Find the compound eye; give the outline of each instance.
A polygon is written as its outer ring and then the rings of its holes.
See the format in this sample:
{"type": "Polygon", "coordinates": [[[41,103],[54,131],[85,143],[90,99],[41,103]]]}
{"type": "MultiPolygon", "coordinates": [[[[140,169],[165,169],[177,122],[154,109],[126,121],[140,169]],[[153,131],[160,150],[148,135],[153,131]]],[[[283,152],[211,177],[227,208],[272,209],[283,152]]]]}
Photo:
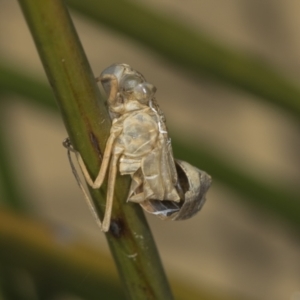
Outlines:
{"type": "Polygon", "coordinates": [[[131,92],[132,92],[137,85],[143,82],[142,78],[141,78],[135,74],[128,74],[124,76],[123,77],[120,83],[120,90],[126,93],[131,92]]]}
{"type": "Polygon", "coordinates": [[[120,79],[123,75],[123,74],[126,70],[126,65],[122,65],[114,64],[104,70],[97,79],[97,81],[101,81],[103,87],[107,95],[110,95],[112,88],[112,87],[116,85],[115,81],[117,82],[117,87],[119,84],[120,79]]]}
{"type": "Polygon", "coordinates": [[[156,91],[156,87],[149,83],[145,82],[140,84],[139,84],[135,87],[133,92],[134,94],[134,98],[140,102],[144,104],[146,104],[148,103],[150,99],[152,99],[156,91]]]}
{"type": "Polygon", "coordinates": [[[113,64],[107,68],[100,74],[100,78],[106,77],[107,75],[110,76],[114,76],[119,81],[122,76],[126,70],[128,65],[122,64],[113,64]]]}

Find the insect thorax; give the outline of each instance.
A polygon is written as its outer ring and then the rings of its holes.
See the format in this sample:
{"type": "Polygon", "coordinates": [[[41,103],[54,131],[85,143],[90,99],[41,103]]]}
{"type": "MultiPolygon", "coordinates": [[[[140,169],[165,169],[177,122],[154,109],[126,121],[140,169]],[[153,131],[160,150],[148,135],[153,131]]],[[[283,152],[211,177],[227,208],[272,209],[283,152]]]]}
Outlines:
{"type": "Polygon", "coordinates": [[[118,139],[117,144],[124,149],[123,153],[125,157],[134,158],[136,159],[145,156],[155,148],[156,144],[159,134],[159,129],[157,121],[157,116],[149,109],[143,110],[134,112],[128,115],[123,121],[123,129],[118,139]]]}

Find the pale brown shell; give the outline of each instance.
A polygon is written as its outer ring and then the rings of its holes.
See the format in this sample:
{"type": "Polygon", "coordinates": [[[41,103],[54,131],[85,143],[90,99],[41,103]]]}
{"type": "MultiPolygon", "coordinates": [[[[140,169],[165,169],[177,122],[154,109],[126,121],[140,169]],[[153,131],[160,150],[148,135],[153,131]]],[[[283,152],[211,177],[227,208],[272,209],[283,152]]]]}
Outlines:
{"type": "Polygon", "coordinates": [[[205,195],[211,184],[211,177],[204,171],[200,170],[186,162],[180,160],[176,160],[176,167],[177,169],[179,182],[184,195],[182,200],[179,203],[172,201],[146,200],[140,203],[143,209],[149,213],[153,214],[164,220],[182,220],[190,218],[196,214],[202,207],[205,202],[205,195]]]}
{"type": "Polygon", "coordinates": [[[140,204],[146,211],[157,216],[162,219],[181,220],[190,218],[200,210],[205,201],[205,195],[211,183],[211,177],[204,172],[183,161],[173,159],[173,153],[165,122],[165,118],[155,99],[155,86],[147,82],[141,74],[126,64],[113,64],[102,72],[97,81],[101,82],[108,97],[107,102],[112,121],[112,125],[105,149],[102,162],[96,178],[92,178],[79,152],[75,151],[66,141],[65,145],[68,149],[68,154],[73,172],[79,185],[84,192],[85,198],[101,229],[105,232],[109,231],[115,185],[115,177],[118,171],[123,175],[128,174],[132,179],[127,201],[140,204]],[[94,189],[99,189],[108,173],[107,199],[105,212],[102,224],[92,202],[83,187],[70,158],[70,151],[74,151],[77,158],[87,184],[94,189]]]}

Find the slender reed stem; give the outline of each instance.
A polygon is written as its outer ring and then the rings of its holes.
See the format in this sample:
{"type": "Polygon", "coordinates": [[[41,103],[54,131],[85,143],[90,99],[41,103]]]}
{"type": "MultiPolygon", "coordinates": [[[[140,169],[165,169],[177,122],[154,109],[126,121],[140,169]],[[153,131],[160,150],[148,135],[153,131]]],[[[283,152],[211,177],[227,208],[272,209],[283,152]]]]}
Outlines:
{"type": "MultiPolygon", "coordinates": [[[[110,119],[88,63],[69,15],[62,0],[19,0],[22,9],[30,29],[49,80],[52,87],[65,124],[73,145],[80,152],[91,175],[95,177],[101,162],[101,158],[110,129],[110,119]]],[[[158,253],[150,231],[144,216],[138,205],[126,203],[126,199],[130,182],[128,177],[117,177],[111,226],[111,230],[106,235],[128,298],[133,299],[173,299],[172,295],[162,267],[158,253]]],[[[103,201],[103,190],[91,191],[94,204],[98,213],[102,218],[105,205],[103,201]]],[[[98,52],[101,56],[101,48],[98,52]]]]}

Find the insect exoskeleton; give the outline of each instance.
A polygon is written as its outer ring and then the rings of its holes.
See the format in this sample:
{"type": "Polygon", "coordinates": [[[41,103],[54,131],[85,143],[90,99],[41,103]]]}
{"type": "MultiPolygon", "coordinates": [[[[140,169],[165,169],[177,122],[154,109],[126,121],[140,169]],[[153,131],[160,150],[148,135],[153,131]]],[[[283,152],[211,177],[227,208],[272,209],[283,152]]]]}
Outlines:
{"type": "Polygon", "coordinates": [[[205,195],[211,183],[211,179],[209,175],[185,162],[173,159],[173,153],[165,122],[165,118],[154,97],[156,90],[155,86],[147,82],[143,75],[136,71],[126,64],[114,64],[103,71],[96,80],[101,82],[108,97],[107,102],[112,121],[112,125],[99,172],[95,179],[91,178],[79,153],[75,151],[80,166],[87,182],[94,189],[100,188],[107,173],[108,173],[108,182],[106,208],[101,230],[105,231],[109,229],[115,185],[115,178],[118,170],[122,175],[127,174],[131,175],[132,181],[128,197],[129,202],[139,203],[143,209],[164,219],[181,220],[189,218],[200,210],[205,200],[205,195]]]}

